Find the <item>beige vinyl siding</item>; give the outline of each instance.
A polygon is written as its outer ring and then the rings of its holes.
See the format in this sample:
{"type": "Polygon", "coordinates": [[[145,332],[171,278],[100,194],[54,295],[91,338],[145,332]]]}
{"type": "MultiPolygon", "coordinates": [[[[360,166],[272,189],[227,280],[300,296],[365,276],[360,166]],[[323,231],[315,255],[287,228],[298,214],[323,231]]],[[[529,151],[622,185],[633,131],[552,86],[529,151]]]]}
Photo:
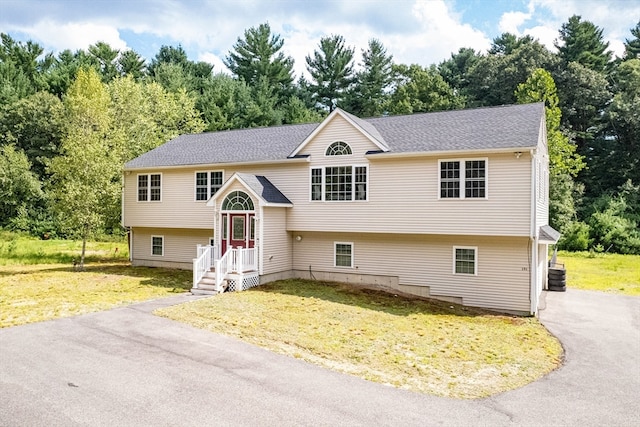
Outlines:
{"type": "Polygon", "coordinates": [[[212,231],[204,229],[150,228],[133,228],[133,255],[134,265],[139,265],[162,266],[184,268],[191,268],[193,259],[196,257],[196,249],[198,244],[207,245],[212,235],[212,231]],[[164,240],[164,256],[151,255],[151,236],[162,236],[164,240]]]}
{"type": "Polygon", "coordinates": [[[203,229],[208,228],[213,229],[213,208],[207,207],[205,201],[195,201],[195,171],[203,168],[193,169],[169,169],[147,172],[151,173],[162,173],[162,181],[161,186],[162,202],[137,202],[137,174],[134,170],[129,174],[125,173],[124,186],[125,195],[124,200],[124,225],[128,227],[173,227],[203,229]]]}
{"type": "Polygon", "coordinates": [[[328,162],[335,164],[349,163],[355,158],[361,161],[367,151],[376,150],[380,148],[375,144],[366,136],[352,125],[340,115],[336,115],[303,149],[299,154],[304,155],[310,155],[312,164],[322,164],[328,162]],[[326,150],[332,143],[337,141],[341,141],[346,143],[351,147],[352,155],[329,156],[325,156],[326,150]]]}
{"type": "MultiPolygon", "coordinates": [[[[287,222],[288,230],[384,232],[395,233],[495,235],[528,236],[530,228],[531,204],[529,189],[531,180],[529,161],[523,157],[516,160],[514,153],[484,156],[487,160],[487,199],[439,199],[438,162],[448,157],[421,157],[373,161],[369,163],[368,201],[309,201],[307,187],[306,197],[295,201],[287,222]]],[[[355,159],[354,164],[363,163],[355,159]]],[[[308,175],[306,181],[309,188],[308,175]]]]}
{"type": "Polygon", "coordinates": [[[292,270],[292,258],[291,254],[292,238],[290,234],[286,231],[286,210],[289,208],[279,207],[265,207],[263,210],[263,217],[259,222],[259,226],[263,227],[261,247],[262,267],[262,274],[269,274],[292,270]]]}
{"type": "Polygon", "coordinates": [[[529,280],[528,239],[524,237],[517,238],[511,237],[434,236],[340,233],[293,232],[302,236],[302,240],[293,242],[293,269],[300,271],[346,273],[380,276],[397,276],[399,285],[427,286],[432,297],[461,298],[464,305],[485,307],[498,310],[529,311],[529,280]],[[453,246],[477,247],[478,275],[462,275],[453,273],[453,246]],[[334,242],[353,242],[354,268],[334,267],[334,242]]]}
{"type": "Polygon", "coordinates": [[[125,189],[124,226],[203,228],[213,228],[214,208],[194,200],[195,182],[195,170],[224,170],[224,177],[227,181],[236,171],[265,176],[293,202],[294,207],[287,210],[286,230],[356,232],[516,236],[529,236],[531,229],[531,158],[526,152],[519,159],[512,153],[470,156],[427,156],[423,154],[412,157],[384,159],[384,155],[366,157],[364,153],[377,147],[338,114],[299,154],[311,155],[308,162],[288,159],[274,165],[193,167],[152,171],[146,173],[159,172],[163,173],[162,202],[136,202],[136,170],[125,176],[125,189]],[[367,201],[310,201],[310,168],[334,165],[368,165],[367,201]],[[439,199],[438,161],[446,159],[487,159],[487,199],[467,199],[463,200],[439,199]],[[353,154],[344,156],[324,156],[326,148],[338,139],[351,145],[353,154]]]}

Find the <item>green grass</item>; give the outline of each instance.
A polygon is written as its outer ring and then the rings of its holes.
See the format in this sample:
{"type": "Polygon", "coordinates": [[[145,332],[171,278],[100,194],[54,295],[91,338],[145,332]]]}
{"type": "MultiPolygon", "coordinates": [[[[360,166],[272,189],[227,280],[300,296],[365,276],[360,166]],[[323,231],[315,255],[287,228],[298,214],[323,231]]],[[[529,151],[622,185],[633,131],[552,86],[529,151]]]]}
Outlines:
{"type": "Polygon", "coordinates": [[[122,305],[185,291],[190,288],[192,276],[190,271],[139,267],[130,267],[126,242],[88,242],[87,247],[87,257],[84,271],[75,271],[72,260],[79,259],[81,242],[58,240],[40,240],[12,233],[0,232],[0,328],[103,310],[122,305]]]}
{"type": "Polygon", "coordinates": [[[631,295],[640,295],[640,255],[598,254],[583,252],[574,253],[561,251],[558,255],[558,262],[563,263],[567,271],[567,287],[578,289],[593,290],[631,295]]]}
{"type": "Polygon", "coordinates": [[[535,318],[513,317],[441,302],[401,297],[382,292],[362,289],[347,285],[321,283],[302,280],[287,280],[273,283],[242,292],[231,293],[159,310],[156,314],[219,333],[235,337],[268,349],[373,381],[411,390],[443,396],[467,398],[483,397],[522,386],[539,378],[557,367],[561,363],[562,347],[535,318]]]}

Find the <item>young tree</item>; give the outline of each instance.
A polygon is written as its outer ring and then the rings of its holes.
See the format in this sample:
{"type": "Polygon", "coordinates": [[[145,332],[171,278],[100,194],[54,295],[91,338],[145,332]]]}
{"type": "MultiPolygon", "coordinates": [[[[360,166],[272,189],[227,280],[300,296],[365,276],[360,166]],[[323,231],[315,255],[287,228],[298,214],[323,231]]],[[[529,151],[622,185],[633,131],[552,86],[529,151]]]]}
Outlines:
{"type": "Polygon", "coordinates": [[[573,15],[566,23],[562,24],[559,40],[554,43],[559,52],[559,56],[565,64],[572,62],[577,62],[595,71],[601,72],[605,72],[611,60],[611,51],[608,51],[609,43],[604,41],[603,36],[603,30],[599,28],[589,21],[581,21],[581,16],[573,15]]]}
{"type": "Polygon", "coordinates": [[[362,50],[363,59],[362,64],[363,69],[356,74],[355,83],[346,102],[346,108],[352,113],[362,117],[368,117],[379,116],[384,112],[386,103],[389,95],[388,90],[393,81],[393,59],[392,55],[388,55],[386,50],[380,41],[376,39],[370,39],[367,50],[362,50]]]}
{"type": "Polygon", "coordinates": [[[548,151],[549,155],[550,189],[550,223],[562,231],[566,229],[575,212],[574,192],[576,191],[573,179],[584,166],[583,158],[576,153],[576,148],[560,130],[561,116],[555,83],[550,73],[543,69],[536,69],[525,82],[519,85],[515,93],[518,103],[544,102],[545,106],[548,151]]]}
{"type": "Polygon", "coordinates": [[[79,71],[65,98],[68,128],[62,143],[62,154],[54,159],[51,164],[54,205],[61,221],[70,234],[83,241],[79,267],[84,268],[86,241],[103,227],[106,221],[106,215],[113,211],[112,207],[117,204],[120,197],[120,180],[112,178],[118,175],[119,166],[115,153],[107,143],[107,137],[111,122],[109,111],[109,96],[96,71],[90,69],[79,71]]]}
{"type": "Polygon", "coordinates": [[[315,50],[313,56],[306,56],[307,69],[312,78],[311,89],[315,103],[331,112],[341,103],[347,91],[353,82],[353,60],[354,50],[350,47],[345,47],[344,37],[337,35],[333,35],[329,37],[324,37],[320,40],[319,49],[315,50]]]}
{"type": "Polygon", "coordinates": [[[293,70],[294,60],[289,56],[285,56],[281,50],[285,41],[279,35],[271,33],[271,29],[268,23],[264,23],[255,28],[250,28],[244,32],[244,39],[238,38],[236,43],[224,61],[226,65],[236,77],[245,81],[252,88],[257,87],[262,79],[266,79],[267,84],[273,91],[277,98],[277,103],[281,104],[292,94],[293,70]]]}

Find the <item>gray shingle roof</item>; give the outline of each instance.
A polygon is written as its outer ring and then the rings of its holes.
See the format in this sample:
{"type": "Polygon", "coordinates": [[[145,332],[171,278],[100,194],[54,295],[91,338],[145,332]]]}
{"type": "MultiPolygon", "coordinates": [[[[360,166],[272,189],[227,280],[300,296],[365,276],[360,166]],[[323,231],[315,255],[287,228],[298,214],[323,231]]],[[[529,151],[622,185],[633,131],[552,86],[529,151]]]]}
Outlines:
{"type": "Polygon", "coordinates": [[[539,228],[539,240],[544,242],[548,242],[557,243],[561,235],[561,233],[548,225],[544,225],[539,228]]]}
{"type": "MultiPolygon", "coordinates": [[[[541,121],[544,115],[544,105],[540,103],[482,108],[363,119],[350,115],[366,131],[389,147],[389,153],[438,152],[469,150],[478,150],[532,148],[537,145],[541,121]]],[[[182,135],[132,160],[125,165],[126,169],[189,165],[203,165],[285,160],[313,131],[319,124],[309,124],[293,125],[182,135]]]]}
{"type": "Polygon", "coordinates": [[[269,203],[286,204],[293,204],[281,191],[264,176],[258,176],[251,174],[241,173],[237,173],[237,176],[245,182],[247,186],[266,201],[269,203]]]}

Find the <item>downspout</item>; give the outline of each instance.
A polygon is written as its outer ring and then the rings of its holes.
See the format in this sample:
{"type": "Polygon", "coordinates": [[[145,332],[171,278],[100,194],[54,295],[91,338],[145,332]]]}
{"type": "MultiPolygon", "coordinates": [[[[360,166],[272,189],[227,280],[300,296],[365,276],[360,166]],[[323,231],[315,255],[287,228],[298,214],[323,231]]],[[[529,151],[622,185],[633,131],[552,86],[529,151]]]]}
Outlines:
{"type": "Polygon", "coordinates": [[[536,227],[537,225],[537,211],[536,207],[537,193],[536,195],[537,188],[535,160],[534,150],[530,150],[531,160],[531,206],[530,237],[531,253],[529,257],[529,264],[530,307],[530,315],[536,315],[538,307],[537,282],[537,258],[538,252],[537,243],[538,239],[536,227]]]}
{"type": "MultiPolygon", "coordinates": [[[[256,223],[256,228],[257,226],[259,231],[258,234],[259,237],[257,253],[258,271],[260,276],[263,276],[264,273],[263,268],[263,259],[264,253],[263,249],[264,225],[264,206],[260,203],[259,210],[260,215],[256,223]]],[[[255,222],[255,216],[254,219],[255,222]]]]}
{"type": "Polygon", "coordinates": [[[126,176],[127,172],[123,170],[122,174],[121,185],[121,225],[126,231],[127,235],[127,239],[129,254],[129,262],[133,262],[133,231],[131,227],[125,226],[125,198],[126,176]]]}

